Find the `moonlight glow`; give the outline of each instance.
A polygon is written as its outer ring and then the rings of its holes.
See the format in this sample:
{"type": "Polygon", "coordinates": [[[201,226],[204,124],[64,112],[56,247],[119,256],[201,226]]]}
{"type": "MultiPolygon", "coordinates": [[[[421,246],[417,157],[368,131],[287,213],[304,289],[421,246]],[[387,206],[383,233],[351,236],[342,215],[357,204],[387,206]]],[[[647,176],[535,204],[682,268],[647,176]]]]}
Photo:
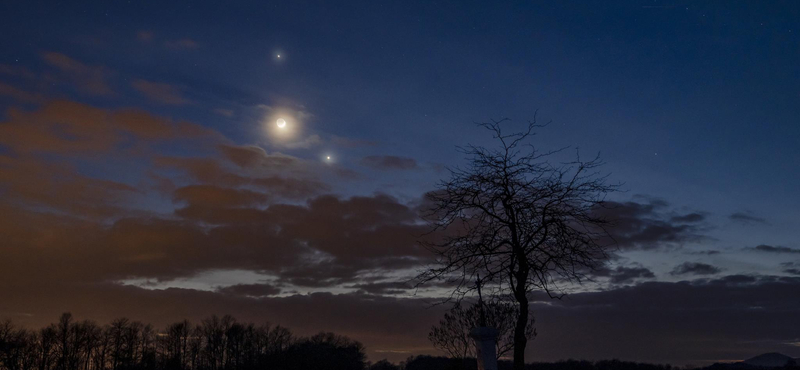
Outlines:
{"type": "Polygon", "coordinates": [[[298,117],[298,113],[292,109],[277,107],[265,107],[265,113],[260,124],[263,134],[275,145],[290,146],[298,140],[302,140],[303,134],[303,123],[302,119],[298,117]]]}

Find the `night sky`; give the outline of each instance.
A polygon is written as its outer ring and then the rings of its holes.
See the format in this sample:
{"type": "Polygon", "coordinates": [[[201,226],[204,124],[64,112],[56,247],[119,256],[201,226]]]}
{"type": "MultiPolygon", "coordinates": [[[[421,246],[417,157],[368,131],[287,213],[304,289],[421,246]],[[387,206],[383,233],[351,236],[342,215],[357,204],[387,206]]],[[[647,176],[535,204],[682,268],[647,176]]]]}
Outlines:
{"type": "Polygon", "coordinates": [[[444,311],[428,304],[446,292],[434,286],[413,290],[406,284],[433,256],[416,242],[427,229],[419,220],[423,194],[449,175],[445,168],[464,164],[458,144],[492,145],[491,135],[473,123],[509,117],[508,129],[522,129],[532,118],[552,124],[539,130],[534,143],[543,149],[578,148],[588,156],[600,152],[611,180],[624,183],[623,191],[610,197],[619,251],[608,267],[560,301],[534,296],[538,336],[527,348],[529,361],[621,359],[684,365],[744,359],[768,351],[800,358],[800,3],[771,1],[689,2],[309,2],[71,2],[5,1],[0,8],[0,316],[34,328],[55,321],[62,311],[104,323],[120,315],[160,325],[227,312],[242,320],[276,322],[304,335],[327,329],[364,342],[370,359],[402,360],[413,354],[438,354],[426,337],[444,311]]]}

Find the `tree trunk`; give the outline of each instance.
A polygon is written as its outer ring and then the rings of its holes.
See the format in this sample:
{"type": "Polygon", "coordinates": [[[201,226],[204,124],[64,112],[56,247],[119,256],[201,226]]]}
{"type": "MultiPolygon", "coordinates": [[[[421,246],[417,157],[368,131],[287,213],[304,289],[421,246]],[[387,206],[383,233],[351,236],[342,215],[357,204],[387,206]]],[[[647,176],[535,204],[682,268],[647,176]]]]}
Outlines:
{"type": "Polygon", "coordinates": [[[513,370],[523,370],[525,366],[525,351],[527,343],[526,328],[528,322],[529,308],[529,304],[527,296],[527,279],[529,272],[529,268],[525,259],[520,257],[520,267],[516,274],[516,286],[514,290],[515,299],[519,305],[519,312],[515,327],[514,338],[513,370]]]}
{"type": "Polygon", "coordinates": [[[514,333],[514,344],[513,367],[514,370],[523,370],[525,366],[525,351],[527,342],[526,329],[529,312],[529,306],[527,298],[523,292],[521,301],[518,297],[517,299],[520,307],[514,333]]]}

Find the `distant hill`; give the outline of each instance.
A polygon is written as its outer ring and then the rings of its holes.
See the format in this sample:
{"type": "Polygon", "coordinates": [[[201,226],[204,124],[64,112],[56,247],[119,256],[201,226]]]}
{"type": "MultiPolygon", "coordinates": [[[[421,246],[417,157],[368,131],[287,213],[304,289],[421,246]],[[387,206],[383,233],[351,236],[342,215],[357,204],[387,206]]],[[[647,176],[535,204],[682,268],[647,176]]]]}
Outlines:
{"type": "Polygon", "coordinates": [[[766,367],[770,368],[779,367],[783,367],[792,362],[796,361],[796,359],[786,355],[779,353],[765,353],[743,361],[745,364],[758,367],[766,367]]]}
{"type": "Polygon", "coordinates": [[[715,363],[715,364],[704,369],[709,370],[759,370],[791,367],[797,369],[800,362],[800,358],[795,358],[779,353],[765,353],[740,362],[730,363],[715,363]]]}

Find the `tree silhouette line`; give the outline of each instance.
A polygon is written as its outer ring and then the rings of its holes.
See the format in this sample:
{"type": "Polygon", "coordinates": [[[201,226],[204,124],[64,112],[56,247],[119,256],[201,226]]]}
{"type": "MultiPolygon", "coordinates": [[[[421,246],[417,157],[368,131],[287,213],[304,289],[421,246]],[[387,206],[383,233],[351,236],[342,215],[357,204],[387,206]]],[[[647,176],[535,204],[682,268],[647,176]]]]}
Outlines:
{"type": "MultiPolygon", "coordinates": [[[[398,364],[383,360],[371,363],[366,360],[365,347],[360,343],[345,336],[324,332],[308,337],[296,336],[288,329],[279,325],[242,323],[229,316],[212,316],[194,324],[186,320],[174,323],[161,330],[156,330],[153,326],[121,317],[104,326],[88,320],[76,321],[70,313],[64,313],[58,322],[37,330],[15,326],[10,320],[0,321],[0,370],[240,370],[263,369],[288,370],[475,370],[477,364],[473,357],[442,357],[422,355],[409,357],[398,364]]],[[[524,365],[527,370],[687,370],[679,367],[613,360],[595,362],[570,360],[551,363],[531,363],[524,365]]],[[[715,364],[706,370],[753,370],[724,364],[715,364]]],[[[513,361],[502,360],[498,362],[498,370],[512,370],[513,361]]],[[[795,365],[784,369],[799,370],[795,365]]]]}
{"type": "MultiPolygon", "coordinates": [[[[278,325],[243,323],[228,315],[220,317],[215,315],[194,324],[185,320],[171,324],[162,330],[157,330],[151,325],[121,317],[103,326],[87,320],[78,321],[69,313],[64,313],[57,322],[37,330],[15,326],[11,320],[0,321],[0,370],[247,370],[256,369],[301,370],[472,370],[476,368],[475,358],[452,358],[421,355],[413,356],[398,364],[383,360],[371,363],[366,360],[365,347],[360,343],[345,336],[324,332],[308,337],[295,336],[289,329],[278,325]]],[[[546,364],[528,364],[538,370],[673,370],[668,366],[638,364],[623,362],[573,362],[546,364]]],[[[511,369],[511,361],[500,361],[499,367],[504,370],[511,369]]]]}
{"type": "MultiPolygon", "coordinates": [[[[582,360],[566,360],[549,363],[526,363],[524,369],[527,370],[686,370],[669,365],[651,364],[617,360],[590,361],[582,360]]],[[[453,358],[429,356],[417,356],[409,358],[392,370],[477,370],[477,362],[472,357],[472,361],[463,361],[459,358],[453,358]]],[[[514,366],[513,362],[509,360],[500,360],[498,363],[498,370],[512,370],[514,366]]],[[[390,370],[390,368],[382,368],[379,370],[390,370]]]]}
{"type": "Polygon", "coordinates": [[[312,369],[335,370],[364,370],[367,366],[364,346],[359,342],[337,334],[324,332],[308,337],[297,337],[286,327],[237,322],[232,316],[212,316],[196,324],[185,321],[173,323],[160,332],[151,325],[123,318],[117,319],[103,327],[91,321],[76,321],[70,313],[64,313],[58,322],[38,330],[17,327],[9,320],[0,323],[0,369],[5,370],[234,370],[267,369],[300,370],[312,369]]]}

